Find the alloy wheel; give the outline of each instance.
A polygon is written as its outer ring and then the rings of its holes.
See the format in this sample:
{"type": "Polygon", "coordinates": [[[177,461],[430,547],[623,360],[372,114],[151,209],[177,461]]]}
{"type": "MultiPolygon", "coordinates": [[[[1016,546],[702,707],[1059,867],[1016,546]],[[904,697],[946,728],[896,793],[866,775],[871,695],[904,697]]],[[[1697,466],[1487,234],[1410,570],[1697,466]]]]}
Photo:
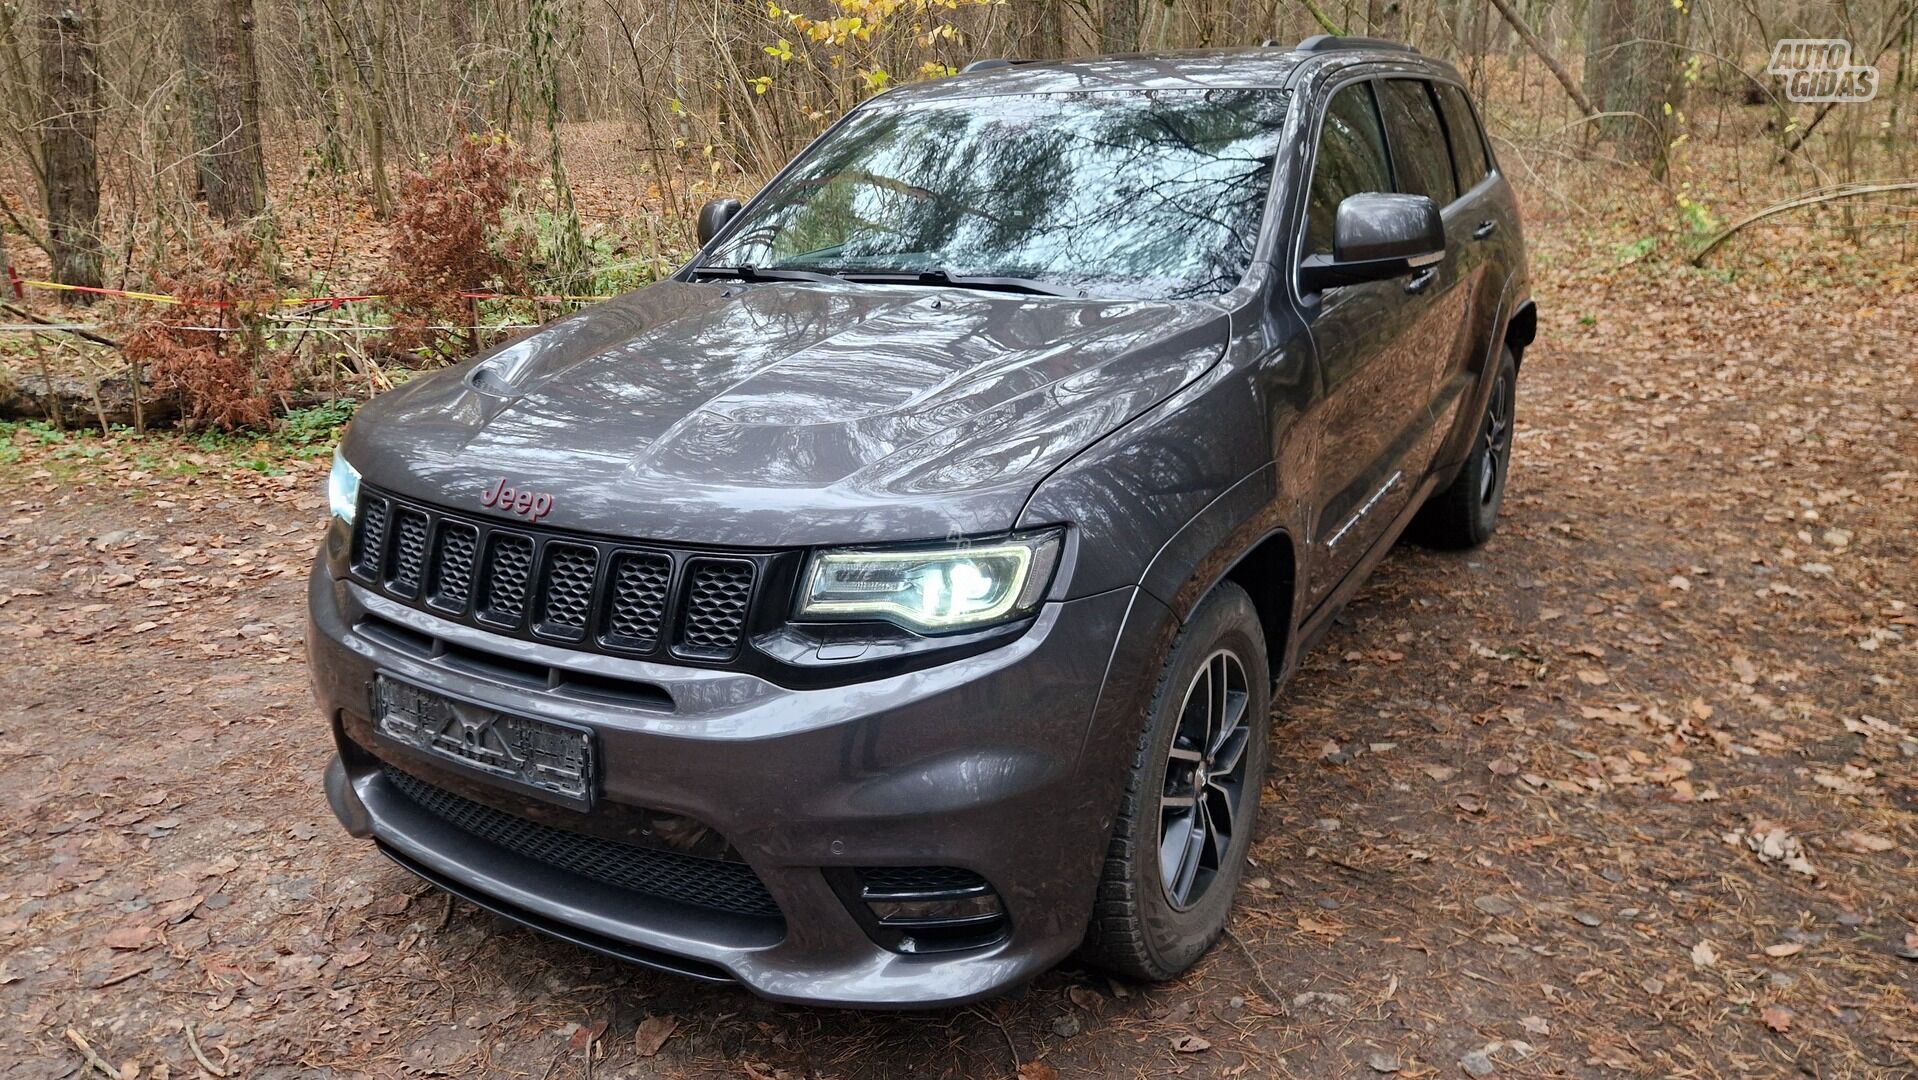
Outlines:
{"type": "Polygon", "coordinates": [[[1482,506],[1492,504],[1500,493],[1507,473],[1512,435],[1512,380],[1503,374],[1494,385],[1482,437],[1486,461],[1481,476],[1480,502],[1482,506]]]}
{"type": "Polygon", "coordinates": [[[1213,652],[1188,685],[1167,762],[1161,801],[1159,851],[1160,879],[1172,907],[1184,911],[1197,903],[1226,864],[1236,824],[1245,817],[1245,799],[1257,796],[1245,790],[1246,751],[1251,732],[1248,685],[1244,665],[1232,651],[1213,652]]]}

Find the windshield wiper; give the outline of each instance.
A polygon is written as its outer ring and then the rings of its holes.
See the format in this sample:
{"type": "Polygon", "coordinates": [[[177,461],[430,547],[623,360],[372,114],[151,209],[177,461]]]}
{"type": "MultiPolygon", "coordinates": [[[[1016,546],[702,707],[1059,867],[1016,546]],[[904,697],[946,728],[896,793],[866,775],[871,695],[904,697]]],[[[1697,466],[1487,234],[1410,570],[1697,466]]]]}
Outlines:
{"type": "Polygon", "coordinates": [[[748,265],[734,266],[703,265],[690,268],[690,274],[695,277],[714,277],[735,279],[748,282],[771,281],[809,281],[828,282],[838,280],[835,275],[796,269],[760,268],[748,265]]]}
{"type": "Polygon", "coordinates": [[[1086,296],[1085,291],[1033,279],[1012,276],[970,275],[955,275],[941,267],[917,271],[879,271],[843,270],[837,275],[844,280],[863,283],[911,284],[1080,298],[1086,296]]]}

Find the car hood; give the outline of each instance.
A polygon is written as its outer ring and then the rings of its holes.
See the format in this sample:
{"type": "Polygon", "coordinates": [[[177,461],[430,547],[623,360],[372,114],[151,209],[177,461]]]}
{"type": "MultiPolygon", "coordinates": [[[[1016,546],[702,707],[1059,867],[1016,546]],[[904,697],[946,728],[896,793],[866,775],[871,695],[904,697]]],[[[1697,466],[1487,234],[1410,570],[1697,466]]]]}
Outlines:
{"type": "Polygon", "coordinates": [[[1051,297],[837,283],[718,285],[674,281],[639,290],[564,319],[467,364],[410,381],[364,406],[351,428],[344,452],[371,485],[451,508],[483,513],[479,495],[497,482],[553,496],[544,525],[616,536],[735,546],[768,547],[981,533],[1011,528],[1037,481],[1074,454],[1206,371],[1224,352],[1227,318],[1220,308],[1200,302],[1100,302],[1051,297]]]}

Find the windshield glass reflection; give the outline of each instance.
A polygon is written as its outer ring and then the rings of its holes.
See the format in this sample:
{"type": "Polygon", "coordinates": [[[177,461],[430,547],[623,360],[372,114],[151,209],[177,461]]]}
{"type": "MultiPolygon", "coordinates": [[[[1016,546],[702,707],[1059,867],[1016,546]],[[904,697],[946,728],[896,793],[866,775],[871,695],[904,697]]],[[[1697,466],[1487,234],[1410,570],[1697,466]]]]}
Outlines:
{"type": "Polygon", "coordinates": [[[1035,94],[874,106],[859,111],[817,145],[758,203],[704,265],[851,274],[888,272],[1024,279],[1083,289],[1092,296],[1187,298],[1217,294],[1234,287],[1250,264],[1283,124],[1287,94],[1275,89],[1216,89],[1035,94]]]}

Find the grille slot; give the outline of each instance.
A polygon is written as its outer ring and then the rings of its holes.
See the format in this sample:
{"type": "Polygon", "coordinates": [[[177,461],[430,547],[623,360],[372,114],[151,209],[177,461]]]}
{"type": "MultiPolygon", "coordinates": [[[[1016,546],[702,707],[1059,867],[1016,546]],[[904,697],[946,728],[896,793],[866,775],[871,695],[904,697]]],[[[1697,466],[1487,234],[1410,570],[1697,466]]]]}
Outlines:
{"type": "Polygon", "coordinates": [[[397,527],[393,552],[389,561],[387,583],[392,592],[409,598],[418,596],[424,576],[427,547],[428,522],[425,513],[407,508],[400,508],[395,515],[397,527]]]}
{"type": "Polygon", "coordinates": [[[435,553],[431,563],[428,602],[430,606],[455,613],[464,612],[470,599],[478,535],[476,527],[459,522],[441,521],[437,532],[435,553]]]}
{"type": "Polygon", "coordinates": [[[573,544],[554,542],[546,545],[544,571],[542,575],[540,608],[535,623],[535,631],[541,635],[576,641],[584,636],[592,603],[598,554],[594,548],[573,544]]]}
{"type": "Polygon", "coordinates": [[[754,577],[754,564],[741,560],[699,558],[691,561],[688,572],[688,584],[677,648],[680,653],[716,659],[728,658],[736,652],[744,625],[754,577]]]}
{"type": "Polygon", "coordinates": [[[664,553],[622,552],[614,557],[605,636],[608,643],[641,650],[651,650],[657,646],[664,620],[672,566],[672,558],[664,553]]]}
{"type": "Polygon", "coordinates": [[[516,533],[494,532],[489,538],[482,570],[481,593],[478,612],[482,621],[510,627],[518,626],[525,611],[527,590],[532,575],[534,544],[530,538],[516,533]]]}
{"type": "Polygon", "coordinates": [[[354,535],[354,550],[352,566],[361,576],[371,578],[378,576],[384,557],[384,548],[390,504],[383,498],[369,496],[362,500],[354,535]]]}
{"type": "Polygon", "coordinates": [[[664,545],[636,545],[444,510],[372,489],[363,494],[349,554],[349,573],[361,584],[407,606],[499,633],[613,655],[668,658],[699,664],[738,663],[748,641],[758,593],[779,578],[780,554],[703,552],[664,545]]]}
{"type": "Polygon", "coordinates": [[[745,863],[690,855],[633,845],[561,829],[505,812],[450,792],[387,764],[382,773],[395,788],[421,808],[461,830],[525,858],[629,891],[731,914],[764,918],[780,916],[779,908],[755,872],[745,863]]]}

